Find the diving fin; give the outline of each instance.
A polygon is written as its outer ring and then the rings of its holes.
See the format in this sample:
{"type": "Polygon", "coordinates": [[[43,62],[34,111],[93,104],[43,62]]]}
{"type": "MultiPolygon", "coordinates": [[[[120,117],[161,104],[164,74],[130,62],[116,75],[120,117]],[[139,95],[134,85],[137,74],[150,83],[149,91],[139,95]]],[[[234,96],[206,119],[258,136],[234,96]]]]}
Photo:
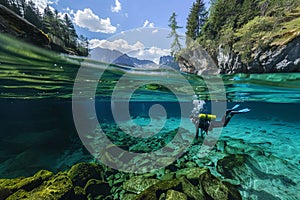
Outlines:
{"type": "Polygon", "coordinates": [[[237,111],[233,111],[230,113],[235,114],[239,114],[246,113],[250,111],[250,109],[246,108],[244,109],[242,109],[237,111]]]}
{"type": "Polygon", "coordinates": [[[226,115],[231,112],[235,109],[239,107],[241,105],[237,104],[235,106],[230,109],[227,109],[226,111],[226,115]]]}
{"type": "Polygon", "coordinates": [[[236,105],[232,108],[230,109],[233,110],[234,110],[240,106],[238,103],[237,105],[236,105]]]}

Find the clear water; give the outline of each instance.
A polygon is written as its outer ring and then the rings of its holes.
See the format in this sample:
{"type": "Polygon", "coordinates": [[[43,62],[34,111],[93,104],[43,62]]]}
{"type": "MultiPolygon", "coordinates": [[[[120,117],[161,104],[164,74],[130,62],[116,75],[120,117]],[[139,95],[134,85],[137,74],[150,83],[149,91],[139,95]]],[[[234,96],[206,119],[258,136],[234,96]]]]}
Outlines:
{"type": "MultiPolygon", "coordinates": [[[[65,170],[77,162],[94,160],[92,156],[83,148],[73,121],[72,108],[72,95],[75,78],[80,67],[84,67],[92,72],[99,70],[105,71],[97,85],[97,91],[95,96],[97,116],[103,130],[109,134],[114,130],[113,136],[123,137],[123,132],[112,127],[118,125],[114,120],[111,109],[111,97],[116,86],[121,77],[126,73],[131,81],[151,82],[140,87],[131,95],[129,109],[133,121],[142,126],[149,124],[149,110],[152,105],[158,104],[163,105],[167,114],[164,126],[167,131],[177,128],[182,120],[189,121],[188,117],[189,113],[180,113],[179,103],[183,103],[191,111],[193,107],[191,94],[186,92],[185,85],[173,75],[174,71],[153,69],[149,70],[135,69],[124,66],[109,65],[85,58],[63,55],[39,49],[8,38],[0,34],[0,164],[0,177],[14,177],[31,175],[40,169],[48,169],[54,171],[65,170]],[[167,79],[174,87],[174,91],[180,94],[183,102],[178,102],[175,95],[167,88],[154,83],[167,79]]],[[[247,155],[244,171],[237,172],[237,176],[233,181],[238,181],[244,199],[299,199],[300,183],[300,125],[300,73],[285,73],[285,74],[223,75],[216,76],[224,83],[227,106],[231,107],[237,103],[251,109],[250,113],[236,116],[222,132],[218,142],[206,159],[193,158],[196,163],[208,167],[218,176],[223,177],[213,164],[226,155],[247,155]]],[[[224,101],[223,96],[219,94],[220,86],[208,89],[204,79],[200,77],[188,74],[181,74],[188,81],[199,98],[206,101],[209,108],[210,102],[224,101]]],[[[93,82],[97,75],[89,73],[84,82],[93,82]]],[[[187,123],[185,128],[193,134],[194,128],[192,123],[187,123]]],[[[119,87],[120,92],[115,93],[118,98],[123,98],[122,87],[126,89],[126,85],[119,87]]],[[[82,88],[82,97],[89,93],[90,88],[82,88]]],[[[198,145],[193,145],[189,153],[192,158],[193,149],[198,145]]],[[[86,111],[86,117],[94,118],[86,111]]],[[[210,76],[212,80],[217,77],[210,76]]]]}

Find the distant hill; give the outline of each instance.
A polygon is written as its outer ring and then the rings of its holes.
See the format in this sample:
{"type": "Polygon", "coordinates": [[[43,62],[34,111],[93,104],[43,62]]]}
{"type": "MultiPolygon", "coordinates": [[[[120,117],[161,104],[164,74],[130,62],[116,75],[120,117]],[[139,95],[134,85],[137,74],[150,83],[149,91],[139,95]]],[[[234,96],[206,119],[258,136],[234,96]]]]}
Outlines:
{"type": "Polygon", "coordinates": [[[124,54],[119,51],[115,50],[111,50],[98,47],[92,50],[91,49],[90,55],[91,59],[100,61],[108,63],[123,65],[135,67],[142,65],[152,65],[156,64],[152,61],[148,60],[142,60],[132,57],[131,57],[126,54],[124,54]]]}

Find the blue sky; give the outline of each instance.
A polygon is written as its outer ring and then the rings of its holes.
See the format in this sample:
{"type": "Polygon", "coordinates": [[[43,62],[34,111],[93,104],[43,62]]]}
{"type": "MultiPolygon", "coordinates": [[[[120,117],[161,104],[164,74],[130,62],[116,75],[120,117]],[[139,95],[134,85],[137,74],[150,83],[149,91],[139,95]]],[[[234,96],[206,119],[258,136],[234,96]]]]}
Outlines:
{"type": "Polygon", "coordinates": [[[143,59],[156,59],[149,54],[169,54],[169,49],[165,43],[170,43],[171,39],[167,39],[168,31],[168,20],[174,11],[177,15],[177,19],[178,25],[184,27],[178,31],[184,35],[186,21],[190,8],[195,0],[35,0],[36,4],[42,9],[47,3],[52,7],[58,10],[61,14],[68,13],[72,19],[78,34],[89,38],[91,48],[99,47],[119,50],[126,53],[144,48],[147,52],[140,53],[136,56],[143,59]],[[152,48],[152,52],[148,50],[152,48]]]}

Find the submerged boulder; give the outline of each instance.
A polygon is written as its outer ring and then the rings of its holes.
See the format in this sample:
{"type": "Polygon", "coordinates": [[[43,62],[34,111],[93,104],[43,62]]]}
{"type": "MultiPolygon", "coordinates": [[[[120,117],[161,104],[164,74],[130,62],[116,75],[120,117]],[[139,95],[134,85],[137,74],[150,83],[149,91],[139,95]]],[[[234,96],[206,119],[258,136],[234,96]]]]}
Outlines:
{"type": "Polygon", "coordinates": [[[103,180],[103,171],[100,165],[89,163],[79,163],[75,165],[71,167],[72,168],[68,171],[68,175],[72,181],[75,186],[79,186],[84,187],[89,180],[92,179],[103,180]]]}
{"type": "Polygon", "coordinates": [[[42,183],[50,178],[53,174],[52,172],[45,170],[41,170],[31,177],[24,178],[6,179],[0,179],[0,200],[5,199],[9,196],[18,191],[18,190],[27,191],[33,190],[34,188],[39,187],[42,183]]]}
{"type": "Polygon", "coordinates": [[[207,199],[224,200],[228,199],[233,200],[240,200],[241,196],[238,190],[234,186],[229,183],[222,181],[218,178],[212,175],[208,169],[204,168],[193,168],[191,169],[183,169],[176,172],[172,172],[174,178],[170,179],[162,180],[152,179],[148,179],[142,176],[133,177],[128,181],[124,183],[123,188],[125,191],[124,197],[130,196],[132,198],[136,200],[143,200],[147,199],[151,200],[168,199],[174,199],[174,194],[176,197],[176,199],[192,199],[196,200],[207,199]],[[146,186],[148,187],[140,187],[143,180],[143,183],[152,182],[146,186]],[[133,193],[138,195],[134,196],[133,193]],[[139,188],[134,190],[133,188],[139,188]]]}
{"type": "Polygon", "coordinates": [[[73,186],[72,182],[66,173],[58,173],[52,177],[48,181],[42,182],[44,183],[30,191],[24,190],[26,189],[21,189],[17,191],[13,194],[6,198],[8,200],[16,200],[23,199],[38,200],[43,199],[48,200],[46,199],[53,200],[72,199],[74,196],[73,186]]]}
{"type": "Polygon", "coordinates": [[[135,176],[137,177],[133,177],[127,181],[123,183],[123,189],[129,192],[131,192],[137,194],[138,194],[155,184],[159,182],[159,180],[151,178],[147,178],[147,179],[143,176],[135,176]]]}
{"type": "Polygon", "coordinates": [[[166,194],[165,200],[172,200],[176,199],[177,200],[185,200],[189,199],[186,197],[188,196],[183,193],[179,192],[175,190],[168,190],[166,194]]]}
{"type": "Polygon", "coordinates": [[[102,180],[90,179],[87,183],[84,189],[86,195],[91,197],[93,198],[99,196],[106,196],[110,194],[110,189],[109,184],[105,182],[102,180]]]}
{"type": "Polygon", "coordinates": [[[241,200],[242,198],[238,190],[231,184],[227,182],[221,180],[215,177],[211,174],[209,173],[205,173],[201,178],[201,185],[206,194],[206,196],[210,198],[210,199],[219,200],[224,200],[226,199],[231,200],[235,199],[237,200],[241,200]]]}
{"type": "Polygon", "coordinates": [[[234,178],[234,169],[239,168],[243,166],[246,160],[246,155],[235,154],[231,154],[221,159],[217,162],[217,171],[221,174],[226,178],[234,178]]]}

